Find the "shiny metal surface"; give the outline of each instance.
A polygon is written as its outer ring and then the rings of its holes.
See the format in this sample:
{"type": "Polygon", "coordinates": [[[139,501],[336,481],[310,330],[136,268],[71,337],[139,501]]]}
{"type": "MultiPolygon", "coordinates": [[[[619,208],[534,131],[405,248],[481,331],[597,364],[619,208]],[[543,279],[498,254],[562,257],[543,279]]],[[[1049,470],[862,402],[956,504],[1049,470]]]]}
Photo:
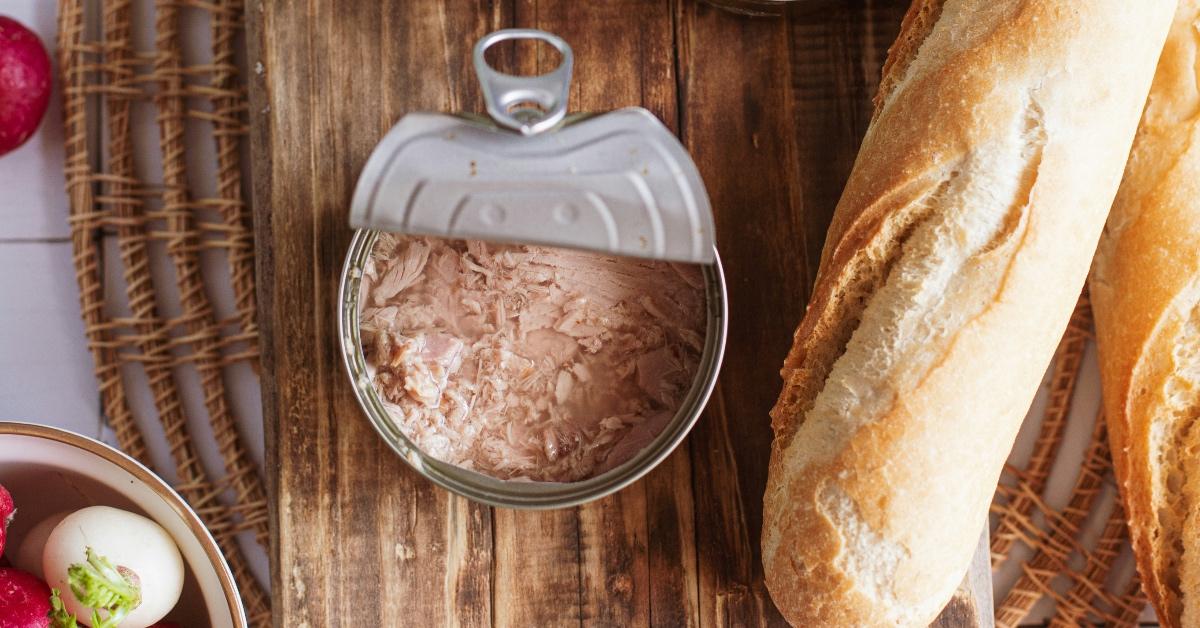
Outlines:
{"type": "Polygon", "coordinates": [[[713,262],[715,230],[709,199],[698,170],[680,141],[651,113],[638,107],[572,118],[552,131],[526,137],[501,129],[488,120],[438,113],[412,113],[402,118],[377,145],[361,173],[351,200],[350,226],[403,233],[586,249],[610,254],[705,264],[713,262]]]}
{"type": "Polygon", "coordinates": [[[412,468],[439,486],[473,500],[495,506],[524,509],[548,509],[568,507],[603,497],[631,484],[654,468],[678,446],[699,418],[715,385],[726,345],[728,313],[726,287],[722,268],[714,250],[714,263],[705,267],[707,323],[705,342],[698,372],[690,390],[664,431],[647,447],[627,462],[594,478],[578,482],[564,483],[500,480],[438,461],[420,451],[391,419],[371,381],[371,375],[363,353],[359,324],[359,292],[363,269],[379,232],[374,230],[359,230],[354,234],[342,273],[339,292],[338,334],[342,358],[356,398],[375,430],[412,468]]]}
{"type": "Polygon", "coordinates": [[[532,135],[551,129],[566,116],[573,61],[573,51],[561,37],[536,29],[504,29],[490,33],[479,40],[473,50],[474,69],[481,86],[488,114],[499,126],[518,131],[524,135],[532,135]],[[496,71],[485,60],[485,51],[495,44],[505,41],[522,39],[543,41],[555,47],[563,56],[559,66],[546,74],[535,76],[516,76],[496,71]]]}

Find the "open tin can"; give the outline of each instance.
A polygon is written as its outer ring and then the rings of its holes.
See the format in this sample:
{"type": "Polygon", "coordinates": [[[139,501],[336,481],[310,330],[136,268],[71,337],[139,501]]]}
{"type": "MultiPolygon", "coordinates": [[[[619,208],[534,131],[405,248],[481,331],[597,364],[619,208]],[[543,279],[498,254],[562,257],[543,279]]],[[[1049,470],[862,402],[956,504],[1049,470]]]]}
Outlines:
{"type": "Polygon", "coordinates": [[[601,114],[565,115],[572,63],[571,47],[555,35],[527,28],[493,32],[475,45],[474,60],[490,117],[415,112],[402,118],[373,151],[356,186],[351,207],[351,225],[356,228],[340,279],[338,326],[342,356],[359,404],[378,433],[415,470],[438,485],[476,501],[502,507],[544,509],[572,506],[613,493],[646,474],[673,451],[694,425],[714,388],[726,342],[728,313],[725,280],[715,247],[711,206],[696,167],[681,144],[650,112],[637,107],[601,114]],[[572,248],[615,255],[698,264],[703,278],[705,331],[696,374],[673,415],[648,445],[624,462],[591,478],[570,482],[502,480],[439,460],[419,449],[394,420],[374,384],[360,329],[360,301],[364,272],[381,231],[447,238],[572,248]],[[558,69],[538,77],[518,77],[495,72],[484,60],[485,49],[507,39],[537,39],[553,45],[563,56],[558,69]]]}

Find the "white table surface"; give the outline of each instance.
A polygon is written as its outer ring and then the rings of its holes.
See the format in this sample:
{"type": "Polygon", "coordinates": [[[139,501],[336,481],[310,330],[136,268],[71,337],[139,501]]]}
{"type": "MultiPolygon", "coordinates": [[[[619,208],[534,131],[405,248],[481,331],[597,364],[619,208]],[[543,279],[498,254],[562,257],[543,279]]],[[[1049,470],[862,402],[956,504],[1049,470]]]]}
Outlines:
{"type": "MultiPolygon", "coordinates": [[[[62,168],[63,156],[61,118],[57,92],[42,127],[23,148],[0,158],[0,384],[0,419],[15,419],[53,425],[114,442],[103,421],[91,357],[86,348],[78,306],[78,293],[73,273],[62,168]]],[[[1052,478],[1048,501],[1054,507],[1064,506],[1089,435],[1089,422],[1076,419],[1052,478]]],[[[50,49],[55,37],[56,3],[49,0],[0,0],[0,14],[7,14],[36,30],[50,49]]],[[[1099,406],[1098,377],[1093,351],[1090,347],[1072,414],[1078,418],[1093,416],[1099,406]]],[[[256,410],[241,414],[254,424],[243,426],[243,433],[251,436],[253,457],[262,464],[261,418],[256,410]]],[[[1012,454],[1014,462],[1024,462],[1036,436],[1035,423],[1029,422],[1012,454]]],[[[257,387],[239,387],[233,391],[237,408],[258,409],[257,387]]],[[[996,575],[996,591],[1005,591],[1019,575],[1013,560],[996,575]]],[[[254,556],[254,570],[263,582],[268,582],[265,555],[254,556]]],[[[150,441],[153,460],[169,460],[164,443],[150,441]]],[[[155,128],[140,129],[145,136],[138,145],[156,146],[155,128]]],[[[201,441],[203,458],[220,459],[214,444],[201,441]]],[[[1029,619],[1038,622],[1050,608],[1043,599],[1029,619]]],[[[1045,396],[1044,386],[1033,412],[1040,412],[1045,396]]],[[[134,407],[151,408],[148,398],[134,407]]],[[[117,265],[108,265],[106,271],[117,272],[117,265]]],[[[1131,569],[1126,559],[1122,568],[1131,569]]]]}
{"type": "MultiPolygon", "coordinates": [[[[57,92],[41,128],[24,146],[0,158],[0,276],[0,418],[27,420],[68,428],[94,437],[104,436],[96,381],[92,373],[92,362],[85,344],[72,262],[63,174],[63,147],[60,103],[57,92]]],[[[37,31],[50,51],[55,35],[56,3],[45,0],[0,0],[0,11],[37,31]]]]}
{"type": "MultiPolygon", "coordinates": [[[[24,146],[0,158],[0,420],[16,420],[47,424],[75,431],[115,445],[114,433],[104,424],[91,355],[87,349],[74,274],[63,169],[64,154],[60,99],[57,87],[49,110],[38,131],[24,146]]],[[[0,0],[0,14],[11,16],[37,32],[54,59],[57,3],[51,0],[0,0]]],[[[231,404],[244,422],[240,430],[248,438],[251,457],[261,466],[263,459],[261,402],[255,380],[233,384],[231,404]]],[[[172,478],[169,452],[160,431],[147,434],[151,460],[169,482],[172,478]]],[[[154,421],[153,402],[147,387],[131,390],[130,406],[141,420],[154,421]]],[[[220,472],[220,454],[212,438],[195,438],[199,454],[211,472],[220,472]]],[[[152,121],[135,128],[135,144],[157,148],[157,130],[152,121]]],[[[252,568],[261,583],[269,583],[266,553],[255,548],[249,555],[252,568]]],[[[108,286],[119,285],[120,263],[105,264],[108,286]]],[[[160,257],[157,276],[171,277],[174,271],[160,257]]],[[[140,43],[153,44],[151,31],[137,36],[140,43]]],[[[151,171],[158,168],[157,149],[154,158],[145,160],[151,171]]],[[[191,166],[213,161],[210,155],[189,162],[191,166]]],[[[217,287],[222,296],[232,293],[229,285],[217,287]]],[[[206,35],[195,42],[200,48],[207,45],[206,35]]],[[[197,179],[211,179],[211,168],[197,179]]],[[[204,25],[196,25],[195,32],[205,33],[204,25]]],[[[139,21],[152,27],[152,18],[139,21]]],[[[113,251],[112,242],[106,242],[106,250],[113,251]]],[[[242,545],[254,547],[247,537],[242,545]]]]}

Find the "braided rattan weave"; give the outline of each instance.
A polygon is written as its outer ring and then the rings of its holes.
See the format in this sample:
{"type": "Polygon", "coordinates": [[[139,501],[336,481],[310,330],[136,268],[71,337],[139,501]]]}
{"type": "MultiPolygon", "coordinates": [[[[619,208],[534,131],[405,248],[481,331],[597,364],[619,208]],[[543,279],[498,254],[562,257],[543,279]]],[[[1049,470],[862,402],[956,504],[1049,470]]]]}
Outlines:
{"type": "MultiPolygon", "coordinates": [[[[242,0],[157,0],[153,3],[154,49],[137,49],[132,24],[148,0],[60,0],[59,49],[66,126],[67,178],[76,269],[83,317],[106,415],[122,449],[148,462],[145,429],[159,429],[169,445],[174,469],[178,490],[198,511],[223,548],[241,588],[252,625],[270,624],[269,602],[234,537],[250,531],[261,545],[267,542],[266,504],[261,480],[239,436],[226,382],[236,364],[257,366],[252,236],[241,171],[246,102],[236,53],[243,25],[242,0]],[[131,125],[135,107],[152,106],[162,166],[155,177],[140,176],[131,125]],[[185,61],[180,32],[183,13],[200,14],[210,26],[211,54],[201,63],[185,61]],[[207,182],[212,194],[202,194],[189,161],[196,137],[186,129],[198,121],[213,148],[215,181],[207,182]],[[213,266],[202,263],[216,255],[233,285],[232,306],[222,313],[212,296],[213,266]],[[225,466],[221,475],[210,475],[193,445],[200,436],[215,438],[225,466]],[[133,386],[149,386],[157,422],[140,418],[129,401],[133,386]],[[184,371],[197,375],[203,403],[185,404],[184,371]],[[174,274],[169,283],[151,273],[155,257],[168,258],[174,274]],[[105,264],[121,266],[124,286],[106,285],[105,264]],[[212,425],[212,434],[197,434],[195,418],[212,425]],[[165,290],[178,293],[169,306],[162,305],[165,290]]],[[[1056,510],[1042,498],[1062,448],[1091,325],[1089,305],[1084,295],[1060,346],[1049,379],[1049,397],[1027,465],[1007,468],[994,500],[993,564],[999,568],[1009,561],[1021,561],[1021,575],[1009,591],[998,591],[997,626],[1016,626],[1028,617],[1035,604],[1048,597],[1055,605],[1051,626],[1133,625],[1145,603],[1134,575],[1113,573],[1118,555],[1129,550],[1120,501],[1114,498],[1111,464],[1102,418],[1097,416],[1067,505],[1056,510]],[[1102,522],[1098,538],[1088,538],[1084,531],[1098,517],[1102,522]]]]}
{"type": "Polygon", "coordinates": [[[1050,626],[1077,626],[1085,625],[1134,626],[1145,604],[1135,573],[1113,573],[1119,555],[1129,549],[1124,513],[1116,493],[1103,416],[1094,416],[1090,439],[1077,471],[1066,469],[1075,478],[1068,502],[1060,510],[1049,506],[1043,498],[1049,478],[1062,453],[1073,398],[1091,331],[1091,309],[1086,292],[1081,298],[1056,353],[1049,377],[1049,395],[1029,461],[1023,468],[1007,467],[992,504],[997,521],[992,536],[993,567],[1002,567],[1006,561],[1021,560],[1021,575],[1009,590],[997,592],[996,625],[1002,627],[1020,626],[1040,600],[1048,597],[1054,605],[1050,626]],[[1087,535],[1087,523],[1103,517],[1100,536],[1087,535]],[[1033,554],[1019,557],[1014,550],[1022,545],[1033,554]]]}
{"type": "Polygon", "coordinates": [[[148,463],[148,429],[169,445],[172,469],[157,469],[175,480],[175,488],[197,511],[219,543],[237,579],[252,626],[270,624],[269,599],[253,575],[235,537],[246,532],[264,546],[268,538],[265,494],[260,476],[239,435],[227,384],[228,378],[253,376],[257,368],[252,235],[241,170],[246,101],[235,59],[244,25],[241,0],[133,2],[129,0],[60,0],[58,44],[66,136],[66,174],[74,254],[81,308],[106,416],[122,449],[148,463]],[[208,24],[211,49],[202,62],[185,61],[180,30],[185,11],[208,24]],[[153,112],[160,154],[150,160],[145,146],[135,146],[134,124],[139,112],[153,112]],[[213,438],[224,464],[218,472],[202,461],[195,445],[200,438],[213,438]],[[139,48],[135,25],[152,8],[155,34],[151,48],[139,48]],[[215,154],[215,181],[200,181],[194,155],[215,154]],[[214,273],[232,278],[232,306],[219,307],[214,273]],[[135,409],[133,388],[149,386],[154,407],[140,413],[135,409]],[[113,282],[104,267],[119,264],[123,282],[113,282]],[[173,268],[173,277],[154,276],[156,266],[173,268]],[[188,387],[196,389],[196,403],[188,404],[188,387]],[[211,143],[198,152],[199,141],[211,143]]]}

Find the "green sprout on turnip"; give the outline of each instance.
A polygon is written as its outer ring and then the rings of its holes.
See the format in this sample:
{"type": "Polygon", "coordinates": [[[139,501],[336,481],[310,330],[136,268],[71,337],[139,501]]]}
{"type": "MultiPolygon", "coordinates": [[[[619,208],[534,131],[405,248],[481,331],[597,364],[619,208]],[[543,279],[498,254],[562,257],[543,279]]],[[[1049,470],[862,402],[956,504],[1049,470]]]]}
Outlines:
{"type": "MultiPolygon", "coordinates": [[[[91,628],[115,628],[141,603],[141,588],[135,575],[124,573],[106,558],[95,553],[91,547],[86,547],[86,562],[70,564],[67,572],[69,585],[76,599],[82,604],[93,609],[90,622],[91,628]],[[106,617],[100,617],[100,611],[106,611],[106,617]]],[[[56,588],[51,597],[51,628],[77,628],[77,619],[66,611],[56,588]]]]}
{"type": "Polygon", "coordinates": [[[79,628],[77,621],[75,616],[67,611],[62,601],[59,590],[56,587],[51,594],[51,610],[48,616],[50,620],[50,628],[79,628]]]}

